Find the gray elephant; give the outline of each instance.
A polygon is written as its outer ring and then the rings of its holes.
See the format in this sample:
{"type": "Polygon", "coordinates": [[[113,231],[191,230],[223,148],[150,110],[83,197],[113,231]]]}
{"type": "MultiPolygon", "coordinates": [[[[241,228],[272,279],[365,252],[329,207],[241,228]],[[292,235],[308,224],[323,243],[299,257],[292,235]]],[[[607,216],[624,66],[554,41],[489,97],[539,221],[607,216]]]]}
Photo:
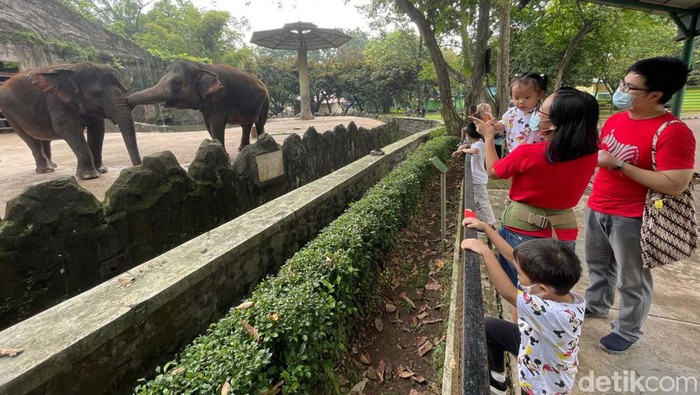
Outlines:
{"type": "Polygon", "coordinates": [[[56,165],[51,159],[51,140],[64,139],[77,157],[76,177],[83,179],[97,178],[108,170],[102,162],[102,150],[105,130],[104,119],[109,119],[119,127],[133,165],[141,164],[131,112],[132,108],[126,100],[126,90],[120,82],[115,71],[109,66],[86,63],[76,64],[61,64],[22,72],[15,75],[0,86],[0,108],[14,130],[30,148],[35,160],[37,173],[53,172],[56,165]],[[87,127],[87,142],[83,133],[87,127]]]}
{"type": "Polygon", "coordinates": [[[213,65],[184,60],[179,60],[169,65],[164,75],[156,85],[149,89],[131,94],[127,99],[131,105],[165,103],[165,107],[183,109],[197,109],[201,111],[207,129],[211,137],[224,144],[226,124],[241,125],[243,131],[239,150],[250,143],[250,134],[253,124],[259,134],[264,133],[264,126],[267,120],[269,105],[269,94],[267,88],[257,77],[242,70],[225,65],[213,65]]]}

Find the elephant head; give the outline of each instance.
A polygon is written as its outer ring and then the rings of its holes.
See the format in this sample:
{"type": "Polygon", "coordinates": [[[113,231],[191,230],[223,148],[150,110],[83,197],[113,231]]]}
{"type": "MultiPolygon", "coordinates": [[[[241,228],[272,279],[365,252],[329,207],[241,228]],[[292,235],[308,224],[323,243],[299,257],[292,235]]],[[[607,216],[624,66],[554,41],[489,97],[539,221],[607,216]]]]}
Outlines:
{"type": "Polygon", "coordinates": [[[223,87],[217,75],[210,71],[203,69],[193,62],[185,60],[181,60],[173,63],[168,66],[165,73],[156,85],[149,89],[134,93],[128,97],[129,104],[133,106],[147,104],[165,103],[165,107],[183,109],[199,109],[202,101],[210,95],[220,91],[223,87]]]}
{"type": "MultiPolygon", "coordinates": [[[[85,64],[69,64],[33,71],[28,74],[29,79],[33,85],[44,91],[53,95],[66,105],[76,110],[78,114],[89,119],[109,119],[119,127],[133,166],[141,164],[141,160],[136,139],[134,123],[131,113],[132,108],[126,100],[126,88],[121,84],[115,71],[108,66],[84,63],[85,64]]],[[[92,155],[101,154],[103,136],[97,136],[99,152],[92,155]]],[[[103,129],[96,133],[104,133],[103,129]]],[[[87,133],[90,134],[90,126],[87,133]]]]}

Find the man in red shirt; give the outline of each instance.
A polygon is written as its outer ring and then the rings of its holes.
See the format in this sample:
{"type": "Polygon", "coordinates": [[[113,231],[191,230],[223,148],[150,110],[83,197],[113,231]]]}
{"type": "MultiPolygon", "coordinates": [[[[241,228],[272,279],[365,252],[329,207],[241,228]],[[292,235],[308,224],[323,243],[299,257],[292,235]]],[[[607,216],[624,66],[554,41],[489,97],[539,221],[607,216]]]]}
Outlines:
{"type": "Polygon", "coordinates": [[[615,289],[619,277],[620,308],[611,333],[600,339],[600,347],[613,354],[623,353],[639,340],[642,334],[641,328],[649,312],[653,293],[653,282],[651,270],[642,268],[640,235],[645,198],[648,188],[670,195],[678,195],[687,187],[693,175],[696,143],[692,132],[683,122],[674,122],[665,128],[658,139],[656,153],[657,171],[652,170],[651,157],[652,138],[662,125],[677,118],[665,110],[663,105],[687,82],[688,68],[679,58],[657,57],[638,61],[629,68],[613,97],[613,102],[618,108],[628,110],[614,115],[607,120],[601,133],[598,165],[600,169],[595,177],[586,215],[585,250],[590,282],[585,294],[587,303],[586,317],[606,317],[615,297],[615,289]]]}

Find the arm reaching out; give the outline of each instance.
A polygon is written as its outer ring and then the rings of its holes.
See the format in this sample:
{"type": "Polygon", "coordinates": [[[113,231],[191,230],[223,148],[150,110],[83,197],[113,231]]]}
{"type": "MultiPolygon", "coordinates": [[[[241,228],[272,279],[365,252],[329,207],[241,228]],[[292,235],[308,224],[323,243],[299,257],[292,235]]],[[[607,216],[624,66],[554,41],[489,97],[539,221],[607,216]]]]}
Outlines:
{"type": "Polygon", "coordinates": [[[470,250],[475,252],[483,257],[484,264],[491,280],[500,295],[515,307],[516,303],[516,299],[518,291],[500,265],[492,251],[482,242],[477,239],[464,239],[461,244],[461,249],[470,250]]]}
{"type": "Polygon", "coordinates": [[[484,232],[488,238],[495,246],[499,252],[507,261],[512,262],[513,260],[513,249],[494,228],[475,218],[464,218],[462,224],[462,225],[484,232]]]}

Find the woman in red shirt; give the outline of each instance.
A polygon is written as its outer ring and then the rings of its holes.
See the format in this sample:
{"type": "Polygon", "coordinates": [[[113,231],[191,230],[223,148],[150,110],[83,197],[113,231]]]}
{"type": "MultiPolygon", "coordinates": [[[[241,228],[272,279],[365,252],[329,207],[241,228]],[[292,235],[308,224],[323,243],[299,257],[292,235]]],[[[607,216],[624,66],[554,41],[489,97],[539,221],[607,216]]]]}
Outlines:
{"type": "MultiPolygon", "coordinates": [[[[532,115],[529,128],[541,134],[545,141],[520,146],[502,159],[498,159],[494,143],[495,130],[493,126],[473,117],[478,131],[484,136],[486,167],[490,177],[498,179],[511,178],[510,201],[501,217],[502,225],[499,234],[513,247],[533,238],[558,238],[573,250],[578,231],[572,208],[578,203],[594,173],[598,161],[597,156],[599,107],[594,97],[585,92],[566,87],[561,88],[545,99],[532,115]]],[[[499,256],[499,261],[513,283],[517,285],[517,274],[514,266],[499,256]]]]}

